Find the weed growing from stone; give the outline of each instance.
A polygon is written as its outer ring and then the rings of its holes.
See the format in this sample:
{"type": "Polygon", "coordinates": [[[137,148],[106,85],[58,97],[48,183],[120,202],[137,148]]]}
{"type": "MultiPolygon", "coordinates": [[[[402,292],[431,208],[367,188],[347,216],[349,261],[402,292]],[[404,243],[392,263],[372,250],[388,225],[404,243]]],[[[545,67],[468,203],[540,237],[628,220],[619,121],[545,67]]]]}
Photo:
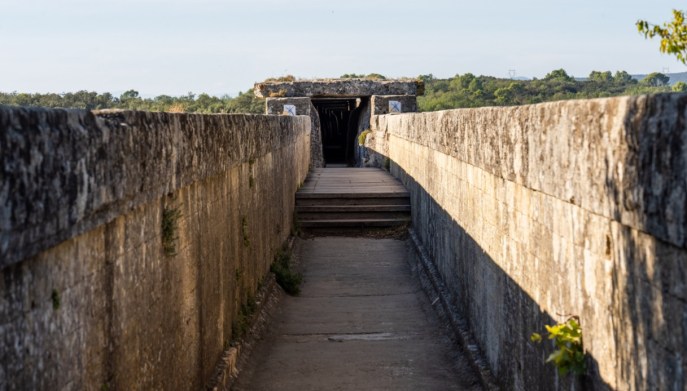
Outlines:
{"type": "Polygon", "coordinates": [[[283,288],[285,292],[291,295],[298,295],[300,292],[300,285],[302,282],[302,275],[299,273],[291,269],[291,255],[287,252],[281,249],[276,255],[273,263],[270,268],[270,271],[274,273],[278,284],[283,288]]]}
{"type": "MultiPolygon", "coordinates": [[[[556,350],[550,354],[546,361],[548,363],[550,362],[557,367],[560,375],[564,376],[571,372],[577,375],[583,375],[586,371],[585,356],[583,348],[582,332],[578,316],[573,316],[563,323],[551,326],[547,325],[545,326],[548,333],[548,339],[553,340],[556,350]]],[[[539,343],[542,341],[542,336],[537,333],[533,333],[530,338],[532,342],[539,343]]]]}
{"type": "Polygon", "coordinates": [[[243,275],[243,270],[241,268],[237,268],[235,271],[235,279],[237,282],[241,280],[243,275]]]}
{"type": "Polygon", "coordinates": [[[359,146],[364,146],[366,139],[368,135],[371,131],[370,129],[367,129],[360,133],[360,134],[358,137],[358,142],[359,146]]]}
{"type": "Polygon", "coordinates": [[[250,296],[246,299],[246,303],[242,304],[239,312],[236,318],[232,324],[232,338],[235,340],[242,338],[247,332],[250,326],[250,319],[257,309],[257,304],[255,301],[254,297],[250,296]]]}
{"type": "Polygon", "coordinates": [[[61,298],[59,292],[55,289],[53,289],[52,292],[51,297],[52,305],[54,310],[58,310],[60,308],[61,304],[61,298]]]}
{"type": "Polygon", "coordinates": [[[178,232],[178,220],[181,216],[181,212],[176,208],[165,208],[163,211],[161,232],[162,230],[162,243],[164,254],[168,256],[173,256],[177,254],[176,243],[178,239],[177,230],[178,232]]]}
{"type": "Polygon", "coordinates": [[[243,216],[242,219],[241,224],[241,228],[243,243],[244,247],[249,247],[251,243],[250,244],[250,239],[248,233],[248,226],[247,217],[243,216]]]}

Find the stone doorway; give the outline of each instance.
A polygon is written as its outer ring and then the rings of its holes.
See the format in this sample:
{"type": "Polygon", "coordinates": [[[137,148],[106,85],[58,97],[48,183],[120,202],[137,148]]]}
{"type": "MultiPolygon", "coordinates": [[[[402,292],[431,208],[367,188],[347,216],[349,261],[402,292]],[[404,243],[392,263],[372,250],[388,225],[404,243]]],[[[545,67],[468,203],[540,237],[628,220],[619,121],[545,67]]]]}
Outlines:
{"type": "Polygon", "coordinates": [[[326,165],[333,165],[331,164],[354,166],[355,162],[354,150],[355,146],[354,141],[358,131],[358,122],[360,114],[360,108],[361,99],[351,98],[342,99],[340,98],[323,98],[311,100],[318,113],[320,123],[323,157],[326,165]]]}
{"type": "Polygon", "coordinates": [[[378,115],[417,111],[416,95],[423,95],[424,87],[422,81],[411,79],[384,80],[359,78],[345,79],[296,80],[292,77],[282,79],[270,80],[255,84],[254,92],[257,97],[266,98],[266,114],[275,115],[299,115],[309,116],[311,120],[311,168],[350,166],[354,167],[379,167],[382,163],[369,157],[365,148],[358,146],[358,135],[371,127],[371,120],[378,115]]]}

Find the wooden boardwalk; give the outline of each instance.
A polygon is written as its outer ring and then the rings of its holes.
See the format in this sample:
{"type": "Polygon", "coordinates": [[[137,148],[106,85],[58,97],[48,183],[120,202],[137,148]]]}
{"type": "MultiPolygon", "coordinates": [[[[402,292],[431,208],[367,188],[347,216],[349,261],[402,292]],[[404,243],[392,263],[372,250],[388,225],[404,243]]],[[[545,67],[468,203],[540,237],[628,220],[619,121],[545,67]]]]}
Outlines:
{"type": "Polygon", "coordinates": [[[311,171],[303,186],[299,191],[299,196],[310,194],[389,194],[394,195],[407,196],[408,192],[398,180],[385,171],[377,168],[319,168],[311,171]]]}
{"type": "Polygon", "coordinates": [[[296,193],[296,209],[299,225],[306,229],[335,231],[341,229],[354,229],[383,228],[403,226],[410,221],[410,201],[408,192],[399,181],[384,170],[372,168],[323,168],[312,170],[301,189],[296,193]]]}

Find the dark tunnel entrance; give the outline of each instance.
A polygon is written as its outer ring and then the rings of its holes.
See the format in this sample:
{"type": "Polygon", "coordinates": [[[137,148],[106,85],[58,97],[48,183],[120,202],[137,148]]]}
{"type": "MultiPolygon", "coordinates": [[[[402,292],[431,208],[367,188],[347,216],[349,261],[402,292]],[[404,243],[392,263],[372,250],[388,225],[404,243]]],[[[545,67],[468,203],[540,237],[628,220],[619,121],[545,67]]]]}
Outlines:
{"type": "Polygon", "coordinates": [[[325,165],[338,164],[344,164],[348,166],[355,166],[354,141],[358,131],[358,125],[361,109],[361,99],[351,98],[322,98],[320,99],[312,99],[313,104],[317,110],[319,116],[322,139],[322,146],[325,165]]]}

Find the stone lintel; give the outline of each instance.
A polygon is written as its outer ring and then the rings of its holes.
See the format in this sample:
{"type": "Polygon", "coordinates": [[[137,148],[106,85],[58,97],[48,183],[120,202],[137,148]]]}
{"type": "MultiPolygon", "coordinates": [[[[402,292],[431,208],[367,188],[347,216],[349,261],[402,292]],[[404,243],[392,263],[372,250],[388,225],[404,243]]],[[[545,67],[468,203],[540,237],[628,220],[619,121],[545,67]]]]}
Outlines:
{"type": "Polygon", "coordinates": [[[287,98],[266,98],[266,114],[273,115],[288,115],[285,111],[285,105],[290,105],[295,106],[296,111],[296,115],[310,115],[311,111],[311,99],[306,97],[291,97],[287,98]]]}
{"type": "Polygon", "coordinates": [[[378,115],[411,112],[417,112],[417,101],[416,96],[396,95],[373,95],[371,98],[371,115],[378,115]],[[397,112],[391,110],[390,103],[391,101],[400,103],[397,107],[401,110],[397,112]]]}
{"type": "Polygon", "coordinates": [[[400,95],[415,96],[424,94],[424,83],[419,80],[410,79],[388,80],[346,79],[326,79],[322,80],[313,80],[286,82],[275,81],[256,83],[254,87],[254,92],[257,97],[267,98],[286,97],[356,97],[378,95],[400,95]]]}

